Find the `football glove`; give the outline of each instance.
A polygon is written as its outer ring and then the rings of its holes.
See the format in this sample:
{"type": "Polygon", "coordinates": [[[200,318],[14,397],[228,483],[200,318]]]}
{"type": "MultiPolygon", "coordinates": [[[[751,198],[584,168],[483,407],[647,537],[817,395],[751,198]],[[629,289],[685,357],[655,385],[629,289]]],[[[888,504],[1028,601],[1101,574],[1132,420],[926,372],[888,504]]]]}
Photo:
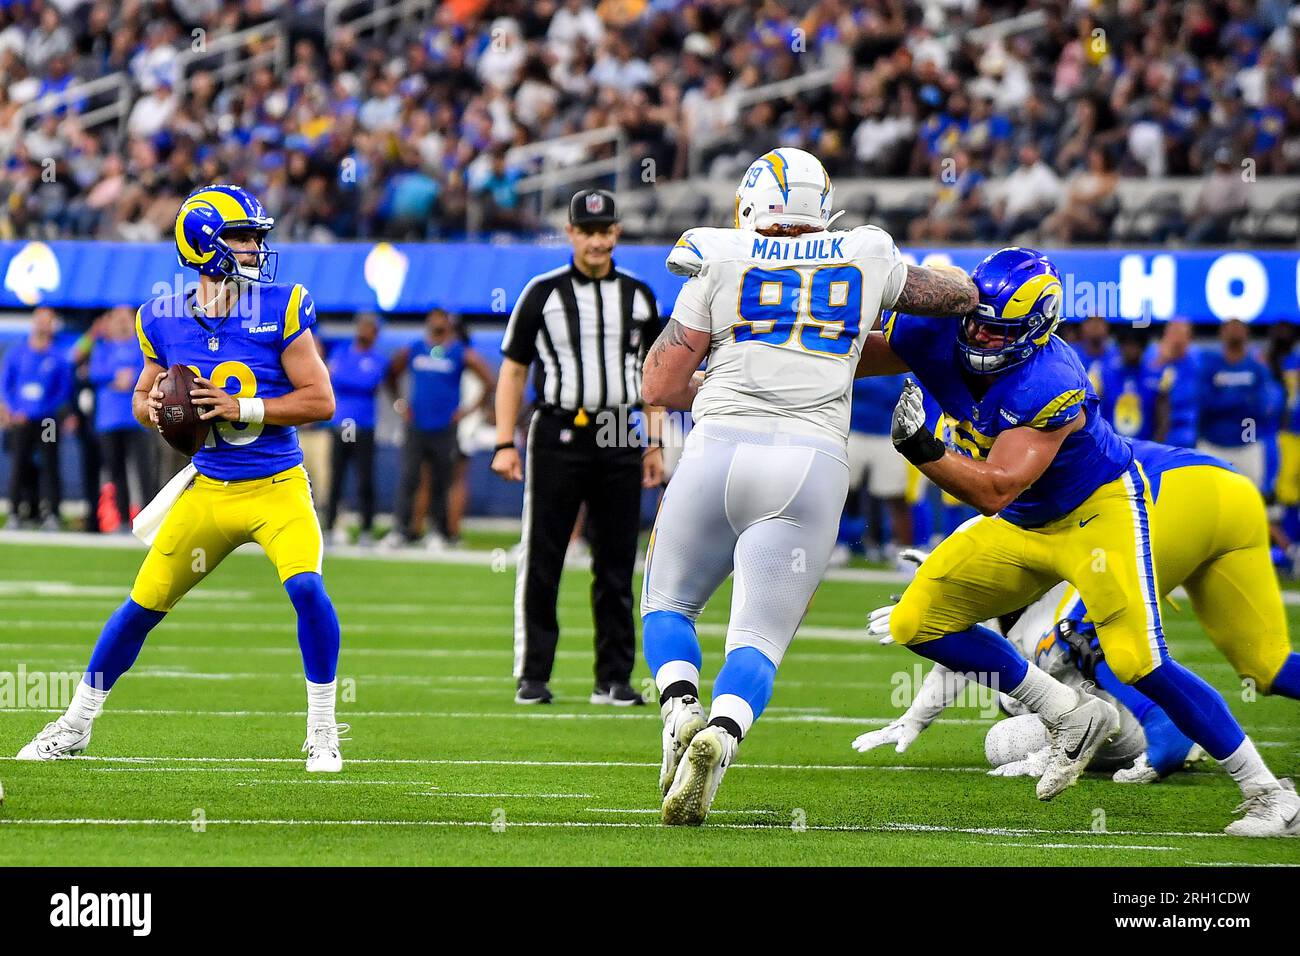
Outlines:
{"type": "Polygon", "coordinates": [[[1008,763],[988,771],[988,775],[1002,777],[1013,777],[1026,776],[1038,778],[1042,776],[1045,771],[1050,758],[1051,748],[1047,747],[1030,754],[1025,759],[1008,763]]]}
{"type": "Polygon", "coordinates": [[[926,727],[922,722],[903,716],[884,727],[858,736],[852,743],[852,747],[859,753],[865,753],[882,745],[893,743],[897,753],[904,753],[926,727]]]}
{"type": "Polygon", "coordinates": [[[926,427],[922,393],[920,387],[908,378],[893,413],[891,428],[891,438],[896,449],[912,464],[918,466],[943,458],[946,448],[926,427]]]}

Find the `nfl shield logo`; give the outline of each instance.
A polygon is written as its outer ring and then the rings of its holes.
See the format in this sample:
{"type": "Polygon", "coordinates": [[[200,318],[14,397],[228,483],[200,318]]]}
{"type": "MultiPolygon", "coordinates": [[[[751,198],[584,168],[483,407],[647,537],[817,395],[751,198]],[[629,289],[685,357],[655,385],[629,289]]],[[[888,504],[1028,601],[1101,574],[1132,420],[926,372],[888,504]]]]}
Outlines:
{"type": "Polygon", "coordinates": [[[216,335],[208,337],[207,346],[211,352],[217,352],[219,349],[219,340],[216,335]]]}
{"type": "Polygon", "coordinates": [[[588,195],[585,200],[586,211],[591,214],[598,214],[603,211],[604,201],[604,196],[594,193],[588,195]]]}

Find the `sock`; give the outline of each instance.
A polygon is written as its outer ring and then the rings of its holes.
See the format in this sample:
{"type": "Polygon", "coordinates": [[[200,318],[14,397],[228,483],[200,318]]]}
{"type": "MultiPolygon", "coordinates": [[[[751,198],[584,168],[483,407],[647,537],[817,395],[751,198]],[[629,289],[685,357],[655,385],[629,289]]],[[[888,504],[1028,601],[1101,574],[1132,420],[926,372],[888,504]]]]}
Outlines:
{"type": "Polygon", "coordinates": [[[109,691],[94,688],[84,680],[77,685],[72,701],[63,717],[64,723],[80,732],[88,729],[93,721],[100,713],[109,691]]]}
{"type": "Polygon", "coordinates": [[[324,725],[333,726],[337,723],[335,715],[336,689],[336,681],[332,680],[325,683],[314,683],[309,678],[306,682],[307,690],[307,723],[308,727],[324,725]]]}
{"type": "Polygon", "coordinates": [[[165,617],[166,612],[146,609],[128,597],[107,621],[92,652],[83,680],[93,688],[105,691],[110,690],[118,678],[133,665],[149,632],[165,617]]]}
{"type": "Polygon", "coordinates": [[[694,623],[685,615],[674,611],[653,611],[643,615],[643,654],[661,693],[661,704],[669,697],[690,695],[698,697],[699,669],[703,659],[694,623]]]}
{"type": "Polygon", "coordinates": [[[1177,728],[1201,746],[1217,761],[1221,762],[1240,747],[1245,735],[1220,694],[1201,678],[1166,655],[1162,663],[1147,675],[1134,682],[1133,686],[1162,708],[1177,728]]]}
{"type": "Polygon", "coordinates": [[[1292,652],[1277,673],[1272,682],[1269,693],[1278,694],[1294,699],[1300,699],[1300,653],[1292,652]]]}
{"type": "MultiPolygon", "coordinates": [[[[965,630],[945,635],[937,639],[907,645],[909,649],[948,668],[995,690],[1020,687],[1027,679],[1027,673],[1035,671],[1008,640],[991,629],[981,625],[975,625],[965,630]]],[[[1017,696],[1015,691],[1008,691],[1012,696],[1024,702],[1047,720],[1047,716],[1037,709],[1036,704],[1017,696]]],[[[1073,693],[1066,690],[1071,695],[1066,711],[1077,704],[1073,693]]],[[[1050,684],[1060,684],[1041,672],[1037,671],[1050,684]]],[[[1032,686],[1041,689],[1041,681],[1035,681],[1032,686]]]]}
{"type": "Polygon", "coordinates": [[[298,637],[307,681],[318,684],[331,684],[335,681],[340,645],[340,627],[336,613],[324,588],[321,575],[314,572],[303,572],[289,578],[283,583],[298,617],[298,637]]]}
{"type": "Polygon", "coordinates": [[[709,723],[721,725],[741,740],[766,707],[772,696],[776,665],[758,649],[746,646],[737,648],[728,655],[714,684],[709,723]],[[732,722],[735,726],[728,727],[724,720],[732,722]]]}
{"type": "Polygon", "coordinates": [[[1064,714],[1079,705],[1078,693],[1036,666],[1027,666],[1023,681],[1007,694],[1024,704],[1051,729],[1056,727],[1064,714]]]}
{"type": "Polygon", "coordinates": [[[1249,737],[1244,737],[1239,746],[1222,759],[1216,758],[1242,790],[1244,794],[1261,790],[1272,789],[1279,786],[1277,779],[1266,766],[1249,737]]]}

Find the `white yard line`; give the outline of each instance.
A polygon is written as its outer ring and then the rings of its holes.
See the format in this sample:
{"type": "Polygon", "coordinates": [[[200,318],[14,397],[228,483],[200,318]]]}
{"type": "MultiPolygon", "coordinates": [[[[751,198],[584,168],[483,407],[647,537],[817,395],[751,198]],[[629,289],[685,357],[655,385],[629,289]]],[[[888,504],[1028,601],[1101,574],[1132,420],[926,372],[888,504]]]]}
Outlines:
{"type": "Polygon", "coordinates": [[[1174,851],[1179,848],[1169,846],[1138,844],[1100,844],[1054,843],[1037,844],[1021,842],[1020,843],[975,841],[962,841],[969,845],[1010,847],[1024,849],[1075,849],[1098,850],[1133,850],[1174,851]]]}
{"type": "MultiPolygon", "coordinates": [[[[659,768],[659,762],[606,761],[422,758],[348,758],[344,763],[352,765],[397,766],[490,766],[606,769],[611,768],[659,768]]],[[[177,772],[208,772],[207,764],[240,763],[271,764],[301,764],[301,758],[277,757],[121,756],[83,756],[63,759],[60,763],[71,765],[86,763],[146,764],[157,763],[202,765],[191,768],[180,766],[173,768],[177,772]]],[[[843,771],[852,772],[875,771],[986,773],[982,767],[908,766],[856,764],[813,764],[739,763],[732,768],[734,773],[741,770],[815,771],[843,771]]],[[[17,762],[15,757],[0,756],[0,762],[17,762]]]]}
{"type": "Polygon", "coordinates": [[[518,793],[492,792],[484,793],[439,791],[435,788],[431,790],[415,791],[406,794],[410,796],[425,796],[459,798],[489,798],[493,799],[504,798],[557,799],[593,799],[595,795],[580,793],[518,793]]]}
{"type": "MultiPolygon", "coordinates": [[[[513,828],[580,829],[659,829],[663,825],[657,822],[617,821],[553,821],[425,820],[367,819],[336,820],[235,818],[225,819],[210,819],[203,820],[204,826],[341,827],[427,827],[488,829],[503,831],[513,828]]],[[[194,827],[195,818],[170,819],[162,818],[81,818],[0,819],[0,825],[18,827],[97,826],[133,826],[194,827]]],[[[799,829],[822,832],[883,833],[906,831],[905,825],[825,825],[808,823],[799,829]]],[[[1114,831],[1098,836],[1151,837],[1174,837],[1192,839],[1232,839],[1221,833],[1167,831],[1161,832],[1114,831]]],[[[779,832],[793,832],[789,824],[760,822],[742,823],[711,822],[707,829],[722,829],[779,832]]],[[[994,835],[1059,836],[1067,834],[1090,835],[1091,831],[1052,830],[997,831],[994,835]]],[[[959,828],[925,827],[925,832],[978,833],[982,831],[959,828]]],[[[1080,844],[1081,849],[1117,848],[1109,844],[1080,844]]],[[[1011,844],[1023,848],[1040,848],[1038,844],[1011,844]]],[[[1158,849],[1150,846],[1139,846],[1134,849],[1158,849]]]]}

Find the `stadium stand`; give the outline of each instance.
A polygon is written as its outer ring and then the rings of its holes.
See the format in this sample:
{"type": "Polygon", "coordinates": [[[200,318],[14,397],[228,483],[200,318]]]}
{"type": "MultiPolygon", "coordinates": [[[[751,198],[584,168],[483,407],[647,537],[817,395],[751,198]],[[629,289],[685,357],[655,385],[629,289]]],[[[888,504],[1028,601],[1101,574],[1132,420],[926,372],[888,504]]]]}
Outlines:
{"type": "Polygon", "coordinates": [[[13,1],[0,6],[0,238],[158,239],[167,233],[178,198],[202,180],[237,179],[278,212],[280,241],[349,238],[443,238],[490,232],[533,234],[577,184],[596,181],[635,193],[633,231],[641,239],[668,239],[685,226],[726,218],[729,206],[696,190],[664,194],[647,187],[703,177],[728,187],[755,149],[778,143],[816,151],[852,200],[853,215],[894,227],[963,212],[955,240],[1295,244],[1300,205],[1300,155],[1300,10],[1284,2],[965,3],[960,0],[605,2],[269,0],[13,1]],[[1275,177],[1269,192],[1239,189],[1243,179],[1275,177]]]}

